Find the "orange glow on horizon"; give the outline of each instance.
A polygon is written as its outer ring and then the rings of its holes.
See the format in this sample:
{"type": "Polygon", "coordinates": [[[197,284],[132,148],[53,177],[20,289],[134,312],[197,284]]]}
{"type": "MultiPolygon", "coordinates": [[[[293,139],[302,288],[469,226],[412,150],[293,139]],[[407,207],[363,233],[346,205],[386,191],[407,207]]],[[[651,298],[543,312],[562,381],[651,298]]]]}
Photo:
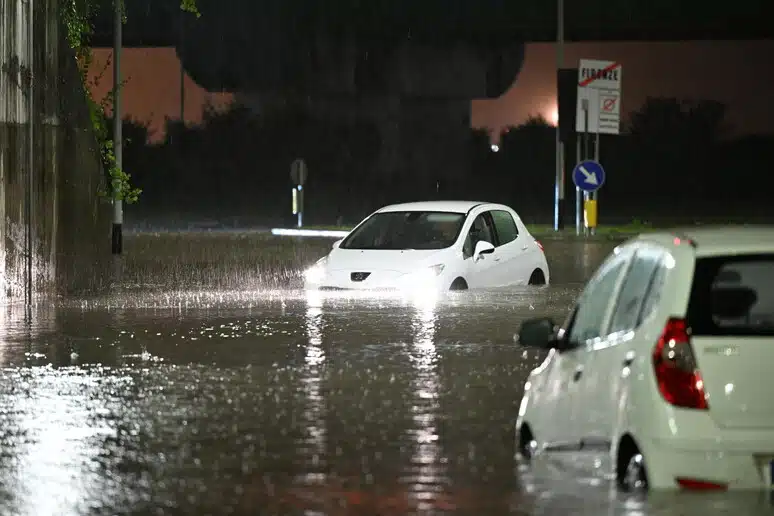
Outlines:
{"type": "MultiPolygon", "coordinates": [[[[122,78],[124,82],[122,100],[122,116],[148,125],[150,143],[157,143],[165,139],[166,119],[180,120],[180,61],[174,48],[170,47],[152,48],[148,47],[133,47],[122,49],[122,78]]],[[[218,93],[208,92],[186,74],[184,79],[185,93],[185,123],[193,126],[203,121],[203,109],[208,104],[217,111],[226,110],[234,100],[234,95],[228,92],[218,93]]],[[[112,48],[92,48],[92,60],[86,79],[87,85],[95,101],[99,102],[109,95],[113,87],[112,48]]],[[[111,111],[108,105],[107,113],[111,111]]]]}
{"type": "Polygon", "coordinates": [[[549,123],[554,126],[558,125],[559,117],[558,110],[557,106],[554,106],[549,109],[548,114],[549,115],[545,117],[549,123]]]}

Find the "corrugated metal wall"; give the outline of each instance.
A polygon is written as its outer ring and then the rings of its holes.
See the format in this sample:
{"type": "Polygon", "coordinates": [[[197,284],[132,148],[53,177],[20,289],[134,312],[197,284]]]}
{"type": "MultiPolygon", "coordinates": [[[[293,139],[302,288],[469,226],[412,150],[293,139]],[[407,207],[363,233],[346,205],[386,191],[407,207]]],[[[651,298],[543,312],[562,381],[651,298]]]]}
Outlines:
{"type": "Polygon", "coordinates": [[[83,88],[73,51],[66,43],[59,13],[59,0],[0,0],[0,304],[5,299],[23,297],[27,283],[27,243],[32,242],[32,282],[36,292],[89,288],[100,282],[104,263],[109,257],[109,206],[97,195],[104,181],[98,146],[92,130],[83,88]]]}

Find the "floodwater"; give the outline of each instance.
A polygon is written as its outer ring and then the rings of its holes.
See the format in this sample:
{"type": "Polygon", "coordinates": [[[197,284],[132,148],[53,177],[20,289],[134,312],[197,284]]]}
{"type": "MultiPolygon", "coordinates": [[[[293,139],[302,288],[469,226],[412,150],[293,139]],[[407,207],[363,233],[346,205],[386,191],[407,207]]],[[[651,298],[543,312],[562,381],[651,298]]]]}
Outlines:
{"type": "Polygon", "coordinates": [[[582,284],[613,245],[545,242],[556,284],[547,287],[457,293],[435,300],[356,297],[311,294],[290,290],[169,290],[120,290],[104,296],[38,304],[29,325],[17,308],[0,309],[0,511],[2,515],[158,514],[347,515],[455,514],[484,515],[609,515],[772,514],[768,495],[716,496],[657,495],[643,500],[615,494],[608,486],[582,480],[552,463],[526,469],[514,459],[514,425],[525,376],[543,357],[519,348],[512,340],[521,319],[548,313],[563,318],[582,284]]]}

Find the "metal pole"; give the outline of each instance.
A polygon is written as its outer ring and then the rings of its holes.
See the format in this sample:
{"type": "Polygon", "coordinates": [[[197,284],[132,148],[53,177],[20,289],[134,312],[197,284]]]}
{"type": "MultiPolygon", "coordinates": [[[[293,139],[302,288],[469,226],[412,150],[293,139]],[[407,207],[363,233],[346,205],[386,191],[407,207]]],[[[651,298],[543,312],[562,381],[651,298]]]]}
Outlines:
{"type": "Polygon", "coordinates": [[[28,0],[28,37],[27,46],[29,71],[28,108],[28,164],[26,206],[26,227],[25,236],[26,258],[25,262],[26,268],[25,303],[28,308],[32,306],[34,285],[33,276],[33,228],[34,170],[34,81],[35,77],[34,70],[34,0],[28,0]]]}
{"type": "Polygon", "coordinates": [[[179,52],[180,66],[180,78],[179,76],[180,84],[180,120],[182,125],[185,126],[185,71],[183,63],[183,50],[185,46],[185,25],[186,21],[185,12],[181,9],[179,9],[180,17],[180,48],[179,52]]]}
{"type": "MultiPolygon", "coordinates": [[[[595,135],[594,150],[594,160],[599,163],[600,161],[600,138],[599,127],[597,127],[597,131],[595,135]]],[[[598,223],[599,205],[598,200],[599,190],[596,190],[593,194],[592,198],[596,201],[597,221],[597,227],[598,223]]],[[[592,232],[592,234],[595,234],[595,228],[592,232]]]]}
{"type": "MultiPolygon", "coordinates": [[[[113,80],[114,84],[113,91],[113,137],[115,160],[115,165],[118,169],[122,169],[122,134],[121,101],[121,67],[122,35],[122,0],[114,0],[114,19],[113,80]]],[[[122,254],[122,234],[123,212],[121,193],[121,181],[116,179],[113,182],[113,205],[112,244],[112,254],[117,255],[122,254]]]]}
{"type": "MultiPolygon", "coordinates": [[[[555,165],[556,169],[554,217],[554,228],[557,232],[564,227],[564,205],[565,195],[564,150],[565,152],[564,144],[561,139],[559,123],[557,124],[556,131],[556,161],[555,165]]],[[[558,82],[559,72],[564,66],[564,0],[557,0],[557,46],[556,50],[557,68],[557,100],[559,86],[558,82]]]]}
{"type": "Polygon", "coordinates": [[[297,227],[300,228],[303,226],[303,220],[304,198],[304,194],[303,187],[299,184],[297,188],[298,192],[298,208],[297,223],[297,227]]]}
{"type": "MultiPolygon", "coordinates": [[[[576,186],[575,190],[576,200],[576,221],[575,219],[576,227],[576,235],[580,235],[582,232],[582,192],[579,187],[576,186]]],[[[581,134],[576,131],[575,135],[576,143],[576,162],[580,163],[583,159],[581,152],[581,134]]]]}
{"type": "MultiPolygon", "coordinates": [[[[588,97],[582,100],[582,108],[584,120],[583,147],[583,159],[586,159],[589,155],[588,149],[589,129],[589,101],[588,97]]],[[[584,206],[586,200],[590,199],[590,193],[583,191],[584,206]]],[[[588,231],[587,227],[584,233],[588,231]]]]}

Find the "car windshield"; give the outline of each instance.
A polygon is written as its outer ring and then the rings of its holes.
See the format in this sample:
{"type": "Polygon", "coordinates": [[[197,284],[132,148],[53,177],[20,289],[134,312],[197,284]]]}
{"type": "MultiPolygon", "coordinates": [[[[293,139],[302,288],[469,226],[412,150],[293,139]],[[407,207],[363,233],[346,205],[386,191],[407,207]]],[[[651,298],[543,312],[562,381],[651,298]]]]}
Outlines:
{"type": "Polygon", "coordinates": [[[343,249],[396,250],[420,250],[441,249],[449,247],[455,243],[460,233],[466,216],[461,213],[429,212],[421,211],[402,211],[400,212],[383,212],[374,214],[348,236],[339,247],[343,249]]]}

